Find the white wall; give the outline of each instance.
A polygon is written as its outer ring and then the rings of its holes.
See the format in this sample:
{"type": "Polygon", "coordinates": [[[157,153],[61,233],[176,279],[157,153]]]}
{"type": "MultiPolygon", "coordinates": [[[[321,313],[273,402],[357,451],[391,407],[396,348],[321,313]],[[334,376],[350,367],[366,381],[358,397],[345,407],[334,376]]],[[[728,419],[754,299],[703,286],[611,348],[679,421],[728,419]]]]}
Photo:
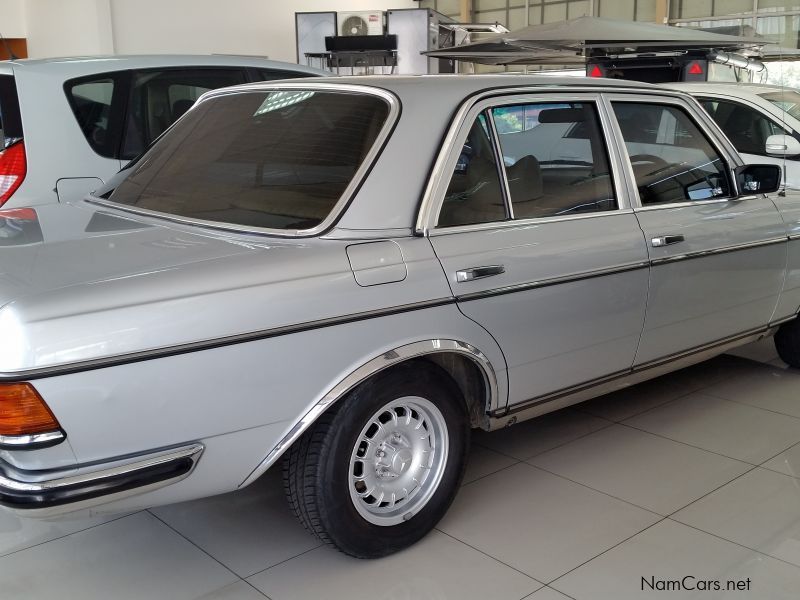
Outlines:
{"type": "Polygon", "coordinates": [[[25,16],[23,6],[23,0],[0,0],[0,34],[7,38],[25,38],[27,31],[25,21],[25,16]]]}
{"type": "Polygon", "coordinates": [[[30,58],[106,54],[113,53],[110,7],[109,0],[24,0],[24,5],[28,53],[30,58]]]}
{"type": "MultiPolygon", "coordinates": [[[[416,8],[420,4],[410,0],[23,0],[25,7],[29,55],[33,58],[82,54],[198,53],[220,53],[266,55],[273,59],[295,62],[296,58],[294,13],[307,11],[384,10],[391,8],[416,8]]],[[[18,0],[0,0],[0,4],[6,2],[18,0]]]]}

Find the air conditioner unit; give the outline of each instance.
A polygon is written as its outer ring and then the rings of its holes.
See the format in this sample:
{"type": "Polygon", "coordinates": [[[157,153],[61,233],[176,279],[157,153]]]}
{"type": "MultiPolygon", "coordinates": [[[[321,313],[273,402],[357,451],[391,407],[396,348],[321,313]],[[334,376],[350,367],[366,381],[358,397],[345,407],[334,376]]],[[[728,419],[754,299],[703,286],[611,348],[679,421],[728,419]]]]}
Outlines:
{"type": "Polygon", "coordinates": [[[360,11],[358,12],[338,12],[337,16],[338,26],[338,35],[345,36],[384,35],[384,15],[382,11],[360,11]]]}

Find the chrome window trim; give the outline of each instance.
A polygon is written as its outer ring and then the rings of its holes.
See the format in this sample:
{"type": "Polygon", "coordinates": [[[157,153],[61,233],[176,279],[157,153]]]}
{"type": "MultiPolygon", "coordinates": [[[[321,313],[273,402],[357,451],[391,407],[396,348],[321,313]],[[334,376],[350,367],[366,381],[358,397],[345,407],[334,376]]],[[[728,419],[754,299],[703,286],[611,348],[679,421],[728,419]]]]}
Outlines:
{"type": "Polygon", "coordinates": [[[436,237],[468,232],[483,231],[498,229],[513,228],[525,228],[537,226],[548,223],[581,220],[616,216],[622,214],[632,214],[635,212],[630,208],[626,208],[595,213],[561,216],[544,217],[510,220],[499,222],[492,222],[454,227],[438,228],[431,230],[426,234],[430,237],[436,237]]]}
{"type": "Polygon", "coordinates": [[[354,198],[366,177],[375,164],[397,123],[401,112],[401,101],[395,94],[385,89],[364,85],[349,84],[315,83],[307,78],[301,78],[305,83],[292,82],[271,84],[263,83],[228,89],[213,90],[202,95],[196,104],[220,97],[243,94],[287,90],[310,91],[316,90],[333,93],[372,95],[380,98],[386,102],[389,108],[389,113],[375,141],[342,194],[325,218],[316,227],[300,230],[288,230],[257,227],[197,219],[117,203],[110,199],[104,199],[89,195],[86,200],[91,203],[134,214],[148,216],[173,222],[232,232],[256,234],[288,238],[315,237],[331,228],[354,198]]]}
{"type": "Polygon", "coordinates": [[[66,439],[64,432],[60,430],[32,434],[16,435],[0,435],[0,449],[15,450],[27,450],[51,446],[60,443],[66,439]]]}
{"type": "MultiPolygon", "coordinates": [[[[548,92],[521,88],[488,91],[473,98],[462,104],[452,122],[439,151],[425,189],[415,228],[416,235],[432,235],[443,232],[454,233],[458,230],[490,229],[494,227],[543,222],[556,218],[562,220],[619,214],[630,206],[626,192],[627,184],[619,171],[622,163],[617,146],[611,143],[609,129],[611,122],[607,113],[603,108],[601,91],[595,88],[559,89],[548,92]],[[532,218],[502,222],[493,222],[451,227],[437,227],[436,223],[459,152],[473,122],[482,111],[495,107],[534,103],[553,103],[572,102],[593,103],[597,110],[598,123],[606,149],[617,205],[617,209],[583,214],[532,218]]],[[[503,182],[507,180],[506,168],[502,168],[503,182]]]]}
{"type": "Polygon", "coordinates": [[[453,352],[467,356],[480,368],[484,376],[488,398],[486,412],[498,408],[498,386],[496,373],[490,361],[479,349],[465,342],[447,339],[431,339],[410,343],[386,352],[364,364],[348,375],[326,393],[301,417],[297,419],[288,431],[260,463],[238,487],[243,487],[253,482],[281,457],[286,450],[331,406],[359,384],[377,373],[398,363],[414,358],[433,354],[453,352]]]}
{"type": "Polygon", "coordinates": [[[616,94],[612,92],[604,95],[604,101],[613,121],[615,134],[619,137],[624,159],[626,173],[632,188],[632,197],[635,201],[635,212],[682,206],[703,205],[719,202],[741,201],[764,197],[753,195],[740,195],[734,171],[735,167],[741,164],[738,153],[721,131],[718,126],[693,96],[685,93],[675,96],[641,93],[616,94]],[[725,171],[728,176],[732,194],[724,197],[706,200],[686,201],[648,205],[642,204],[623,134],[613,109],[613,102],[657,104],[666,104],[681,108],[725,163],[725,171]]]}

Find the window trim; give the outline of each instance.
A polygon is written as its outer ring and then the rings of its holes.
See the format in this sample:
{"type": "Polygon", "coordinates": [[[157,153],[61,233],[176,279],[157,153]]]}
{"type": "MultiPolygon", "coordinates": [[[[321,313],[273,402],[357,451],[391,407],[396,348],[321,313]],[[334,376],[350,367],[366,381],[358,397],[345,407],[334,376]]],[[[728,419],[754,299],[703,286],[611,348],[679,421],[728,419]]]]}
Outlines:
{"type": "MultiPolygon", "coordinates": [[[[462,107],[451,126],[436,162],[417,221],[417,233],[430,236],[522,226],[533,224],[610,216],[630,212],[628,186],[621,174],[619,149],[612,142],[613,137],[610,118],[602,101],[602,92],[593,90],[549,93],[537,91],[517,91],[513,93],[480,98],[462,107]],[[564,215],[495,221],[477,224],[438,227],[437,223],[449,182],[459,155],[473,122],[483,111],[504,106],[563,102],[592,103],[596,107],[599,127],[606,148],[617,208],[613,210],[564,215]]],[[[508,190],[507,172],[502,162],[502,153],[495,150],[496,160],[501,169],[501,189],[508,190]]],[[[491,131],[496,130],[493,124],[491,131]]]]}
{"type": "Polygon", "coordinates": [[[604,94],[603,100],[606,104],[613,123],[614,132],[620,143],[626,176],[630,183],[632,205],[635,212],[687,206],[707,205],[759,197],[757,196],[741,196],[737,186],[734,171],[736,166],[741,166],[732,157],[739,157],[738,153],[727,139],[718,135],[719,127],[695,99],[696,108],[682,98],[647,94],[604,94]],[[613,109],[613,102],[620,102],[669,105],[677,107],[685,113],[719,155],[725,166],[724,170],[729,182],[729,196],[703,200],[694,200],[646,205],[642,204],[623,134],[613,109]]]}
{"type": "Polygon", "coordinates": [[[274,229],[195,219],[158,211],[120,204],[111,200],[91,195],[85,201],[125,212],[182,224],[205,227],[216,230],[238,233],[258,234],[286,238],[300,238],[317,236],[325,232],[335,224],[356,196],[363,182],[376,163],[397,123],[401,113],[401,102],[395,94],[385,89],[364,85],[309,82],[309,79],[301,79],[307,83],[274,83],[266,82],[209,91],[198,99],[196,105],[209,100],[230,95],[267,92],[285,90],[312,91],[317,90],[332,93],[343,93],[369,95],[382,99],[388,105],[389,113],[370,150],[366,155],[347,186],[326,217],[313,228],[298,230],[274,229]]]}

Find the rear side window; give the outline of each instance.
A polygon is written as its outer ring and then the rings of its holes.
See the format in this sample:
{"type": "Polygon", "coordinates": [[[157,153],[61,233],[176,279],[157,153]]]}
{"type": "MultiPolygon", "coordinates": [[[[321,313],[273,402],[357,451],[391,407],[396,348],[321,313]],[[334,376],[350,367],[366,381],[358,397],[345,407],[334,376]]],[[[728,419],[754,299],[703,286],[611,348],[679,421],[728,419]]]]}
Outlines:
{"type": "Polygon", "coordinates": [[[75,117],[87,141],[94,151],[100,155],[109,158],[117,158],[116,154],[115,115],[112,110],[118,85],[117,77],[109,75],[103,75],[95,78],[88,78],[66,82],[65,87],[67,96],[75,117]]]}
{"type": "Polygon", "coordinates": [[[206,92],[218,88],[246,82],[244,71],[237,69],[188,69],[143,70],[134,72],[131,84],[130,96],[124,127],[124,136],[120,154],[120,158],[128,160],[137,156],[171,125],[191,108],[197,99],[206,92]]]}
{"type": "Polygon", "coordinates": [[[110,200],[121,204],[187,218],[225,224],[284,230],[300,230],[314,228],[330,214],[376,141],[389,113],[389,105],[382,98],[366,94],[305,90],[265,91],[226,95],[205,101],[179,122],[131,167],[131,172],[111,194],[110,200]]]}
{"type": "Polygon", "coordinates": [[[2,140],[2,146],[1,150],[8,147],[23,138],[22,124],[15,80],[12,75],[0,75],[0,140],[2,140]]]}
{"type": "Polygon", "coordinates": [[[608,158],[595,107],[590,103],[538,103],[511,107],[496,108],[492,110],[502,152],[514,218],[532,218],[615,210],[617,205],[612,183],[608,158]],[[519,126],[509,127],[509,116],[514,116],[512,123],[519,126]]]}

